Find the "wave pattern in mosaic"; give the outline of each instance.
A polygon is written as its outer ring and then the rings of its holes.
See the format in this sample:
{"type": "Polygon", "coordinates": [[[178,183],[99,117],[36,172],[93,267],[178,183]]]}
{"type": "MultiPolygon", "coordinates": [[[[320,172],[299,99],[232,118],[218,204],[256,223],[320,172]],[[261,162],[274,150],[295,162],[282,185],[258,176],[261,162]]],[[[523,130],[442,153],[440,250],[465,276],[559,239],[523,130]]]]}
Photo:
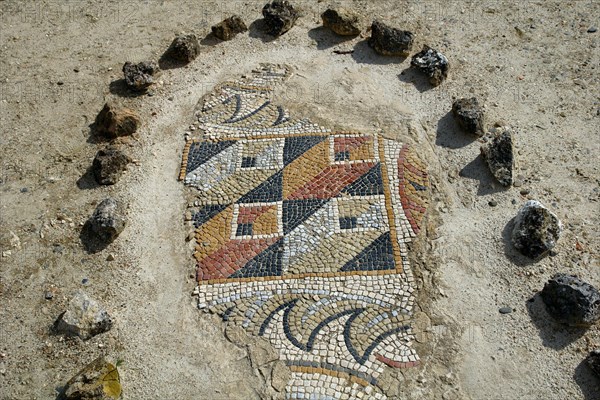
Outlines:
{"type": "Polygon", "coordinates": [[[287,398],[349,399],[354,398],[386,398],[375,385],[385,367],[402,368],[417,365],[419,359],[412,347],[411,317],[414,301],[414,282],[408,261],[408,243],[418,233],[427,205],[428,181],[424,166],[409,146],[376,135],[351,132],[332,132],[305,119],[294,119],[282,107],[271,104],[274,88],[291,74],[286,66],[263,65],[250,76],[235,82],[223,83],[202,99],[197,114],[200,135],[186,143],[180,177],[193,191],[198,206],[192,216],[196,239],[194,256],[197,266],[199,308],[220,314],[224,319],[240,325],[253,334],[267,338],[293,372],[286,391],[287,398]]]}

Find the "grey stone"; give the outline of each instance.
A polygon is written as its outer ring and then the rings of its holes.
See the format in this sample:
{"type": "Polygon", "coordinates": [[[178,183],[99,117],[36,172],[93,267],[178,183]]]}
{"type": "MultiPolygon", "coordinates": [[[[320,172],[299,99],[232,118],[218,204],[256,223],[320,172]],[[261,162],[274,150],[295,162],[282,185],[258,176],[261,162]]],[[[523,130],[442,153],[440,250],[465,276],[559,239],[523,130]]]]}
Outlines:
{"type": "Polygon", "coordinates": [[[92,230],[104,241],[112,241],[122,232],[126,224],[124,206],[116,200],[112,198],[107,198],[98,205],[90,220],[92,230]]]}
{"type": "Polygon", "coordinates": [[[70,301],[66,310],[59,317],[55,323],[54,327],[57,332],[73,336],[80,336],[84,341],[96,335],[107,331],[111,329],[113,323],[111,318],[107,312],[98,303],[83,292],[78,292],[70,301]]]}
{"type": "Polygon", "coordinates": [[[519,211],[515,219],[515,224],[512,233],[512,242],[516,249],[526,256],[532,258],[537,258],[545,253],[555,247],[557,241],[560,237],[562,230],[562,225],[557,216],[537,201],[529,199],[519,211]]]}
{"type": "Polygon", "coordinates": [[[135,64],[127,61],[122,68],[127,86],[133,90],[138,91],[145,91],[150,86],[155,83],[155,76],[159,73],[160,69],[157,63],[153,61],[146,61],[135,64]]]}
{"type": "Polygon", "coordinates": [[[283,361],[280,360],[275,362],[271,371],[271,386],[278,392],[284,391],[286,386],[291,378],[291,372],[288,368],[283,361]]]}
{"type": "Polygon", "coordinates": [[[514,155],[513,136],[512,130],[508,128],[502,128],[489,142],[481,147],[481,152],[486,159],[490,170],[496,179],[504,186],[510,186],[513,182],[514,165],[515,165],[514,155]]]}
{"type": "Polygon", "coordinates": [[[484,125],[485,123],[483,110],[478,101],[475,97],[471,98],[462,98],[455,101],[452,106],[452,111],[455,119],[459,126],[468,133],[477,135],[478,136],[483,136],[485,132],[484,125]]]}
{"type": "Polygon", "coordinates": [[[371,31],[371,36],[368,41],[368,43],[377,53],[388,56],[398,56],[407,57],[411,51],[414,40],[414,35],[412,32],[394,28],[380,21],[376,20],[372,22],[371,31]]]}
{"type": "Polygon", "coordinates": [[[114,147],[110,146],[97,152],[93,161],[92,168],[95,179],[99,184],[106,185],[112,185],[117,183],[123,173],[126,169],[128,164],[132,161],[131,158],[121,151],[114,147]]]}
{"type": "Polygon", "coordinates": [[[103,357],[98,357],[80,371],[65,384],[64,398],[67,400],[115,400],[120,398],[122,390],[119,373],[116,366],[109,362],[103,357]]]}
{"type": "Polygon", "coordinates": [[[448,77],[449,63],[446,57],[440,52],[424,44],[422,51],[413,56],[411,60],[411,65],[420,70],[428,76],[430,84],[433,86],[438,86],[448,77]]]}
{"type": "Polygon", "coordinates": [[[541,293],[541,297],[546,306],[548,313],[558,322],[572,326],[585,327],[589,327],[600,319],[600,293],[596,288],[573,275],[563,274],[555,274],[545,285],[541,293]]]}
{"type": "Polygon", "coordinates": [[[360,23],[360,19],[358,15],[352,11],[344,8],[340,8],[338,9],[327,9],[321,16],[323,22],[323,26],[327,27],[337,34],[344,36],[355,36],[361,33],[360,23]]]}
{"type": "Polygon", "coordinates": [[[287,0],[275,0],[271,3],[267,3],[263,8],[262,13],[264,17],[265,29],[268,34],[276,37],[284,34],[292,28],[299,16],[298,12],[294,8],[287,0]]]}
{"type": "Polygon", "coordinates": [[[187,63],[191,62],[193,60],[197,57],[200,52],[200,45],[197,38],[195,34],[190,34],[186,35],[182,35],[178,36],[174,39],[166,53],[169,58],[187,63]]]}
{"type": "Polygon", "coordinates": [[[594,373],[600,378],[600,349],[596,349],[596,350],[591,351],[587,358],[586,359],[587,363],[594,373]]]}
{"type": "Polygon", "coordinates": [[[222,40],[226,41],[230,40],[240,33],[247,31],[248,29],[242,18],[236,15],[234,15],[222,21],[218,24],[211,27],[212,32],[214,36],[222,40]]]}
{"type": "Polygon", "coordinates": [[[513,311],[512,308],[508,307],[501,307],[499,310],[500,313],[503,314],[508,314],[512,312],[513,311]]]}
{"type": "Polygon", "coordinates": [[[120,107],[113,103],[107,102],[95,119],[95,130],[100,135],[112,139],[118,137],[131,135],[136,132],[140,124],[139,117],[132,110],[122,107],[120,107]]]}

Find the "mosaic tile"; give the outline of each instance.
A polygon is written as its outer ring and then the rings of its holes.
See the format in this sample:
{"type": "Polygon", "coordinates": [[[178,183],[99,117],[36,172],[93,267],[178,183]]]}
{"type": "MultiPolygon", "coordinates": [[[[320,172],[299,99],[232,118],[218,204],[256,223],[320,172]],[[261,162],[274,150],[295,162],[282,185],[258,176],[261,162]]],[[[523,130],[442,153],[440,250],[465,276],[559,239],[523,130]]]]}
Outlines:
{"type": "Polygon", "coordinates": [[[195,228],[195,251],[198,285],[196,292],[199,308],[220,314],[224,320],[240,325],[250,333],[267,338],[293,372],[286,389],[287,399],[386,399],[376,382],[385,368],[406,368],[418,365],[420,359],[412,347],[411,317],[414,304],[414,281],[408,260],[409,243],[419,232],[428,205],[429,185],[425,166],[410,146],[372,134],[352,132],[334,132],[304,119],[296,119],[280,105],[273,104],[274,90],[292,74],[288,66],[263,65],[239,81],[222,83],[202,98],[196,111],[196,137],[186,142],[180,177],[195,198],[192,222],[195,228]]]}

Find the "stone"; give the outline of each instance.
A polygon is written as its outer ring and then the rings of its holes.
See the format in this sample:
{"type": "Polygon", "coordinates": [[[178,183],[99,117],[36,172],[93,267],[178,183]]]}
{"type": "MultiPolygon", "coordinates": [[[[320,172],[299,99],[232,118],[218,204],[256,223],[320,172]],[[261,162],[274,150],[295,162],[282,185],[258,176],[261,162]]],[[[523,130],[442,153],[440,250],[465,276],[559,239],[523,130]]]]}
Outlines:
{"type": "Polygon", "coordinates": [[[337,9],[327,9],[321,16],[324,26],[330,29],[337,34],[344,36],[355,36],[361,33],[360,23],[360,19],[358,15],[352,11],[344,8],[337,9]]]}
{"type": "Polygon", "coordinates": [[[112,198],[107,198],[98,205],[92,216],[90,221],[92,230],[103,240],[109,242],[114,240],[123,230],[126,224],[125,214],[123,204],[112,198]]]}
{"type": "Polygon", "coordinates": [[[378,53],[382,55],[407,57],[411,51],[414,40],[414,35],[412,32],[394,28],[380,21],[376,20],[372,22],[371,31],[371,36],[368,41],[368,44],[378,53]]]}
{"type": "Polygon", "coordinates": [[[448,77],[449,63],[446,57],[440,52],[424,44],[422,51],[414,55],[411,60],[411,65],[414,67],[419,69],[429,77],[429,81],[432,86],[438,86],[448,77]]]}
{"type": "Polygon", "coordinates": [[[276,37],[284,34],[292,28],[299,16],[298,12],[294,8],[287,0],[275,0],[271,3],[268,3],[263,7],[262,12],[264,19],[266,32],[270,35],[276,37]]]}
{"type": "Polygon", "coordinates": [[[484,123],[485,123],[483,110],[476,97],[470,98],[462,98],[455,101],[452,106],[452,112],[457,123],[460,127],[468,133],[479,136],[483,136],[485,132],[484,123]]]}
{"type": "Polygon", "coordinates": [[[116,104],[107,102],[95,119],[95,126],[96,132],[100,135],[111,139],[123,136],[131,135],[136,132],[140,124],[140,120],[136,113],[129,109],[117,106],[116,104]]]}
{"type": "Polygon", "coordinates": [[[132,161],[131,158],[121,151],[114,147],[110,146],[97,152],[93,161],[92,170],[97,183],[104,185],[112,185],[117,183],[123,173],[126,169],[128,164],[132,161]]]}
{"type": "Polygon", "coordinates": [[[562,225],[558,217],[537,201],[529,199],[519,211],[515,219],[515,224],[512,233],[512,242],[516,249],[526,256],[533,259],[538,257],[555,247],[556,242],[560,237],[562,230],[562,225]]]}
{"type": "Polygon", "coordinates": [[[513,311],[512,308],[508,307],[501,307],[499,310],[500,313],[503,314],[508,314],[512,312],[513,311]]]}
{"type": "Polygon", "coordinates": [[[86,366],[65,384],[64,398],[67,400],[115,400],[120,398],[122,390],[118,368],[103,357],[99,357],[86,366]]]}
{"type": "Polygon", "coordinates": [[[55,323],[54,326],[56,332],[72,336],[78,336],[84,340],[87,340],[98,334],[105,332],[111,329],[113,323],[111,318],[105,309],[100,306],[98,302],[91,298],[86,294],[82,292],[78,292],[70,301],[66,310],[59,317],[55,323]]]}
{"type": "Polygon", "coordinates": [[[145,91],[150,86],[155,83],[155,76],[159,73],[160,69],[157,63],[153,61],[146,61],[135,64],[126,61],[122,68],[127,86],[131,89],[137,91],[145,91]]]}
{"type": "Polygon", "coordinates": [[[578,278],[577,276],[559,273],[553,276],[545,285],[541,293],[541,297],[549,314],[558,322],[572,326],[583,327],[589,327],[600,319],[600,292],[594,287],[578,278]]]}
{"type": "Polygon", "coordinates": [[[274,363],[271,373],[271,386],[278,392],[283,392],[287,384],[291,377],[291,373],[289,369],[283,361],[279,360],[274,363]]]}
{"type": "Polygon", "coordinates": [[[586,357],[586,361],[588,365],[596,375],[600,378],[600,349],[594,349],[596,350],[591,351],[587,358],[586,357]]]}
{"type": "Polygon", "coordinates": [[[218,24],[211,27],[212,32],[214,36],[222,40],[226,41],[230,40],[240,33],[247,31],[248,29],[242,18],[236,15],[234,15],[222,21],[218,24]]]}
{"type": "Polygon", "coordinates": [[[513,182],[513,178],[515,162],[514,157],[513,134],[512,130],[508,128],[503,128],[487,143],[481,147],[481,153],[485,158],[491,172],[498,182],[505,186],[510,186],[513,182]]]}
{"type": "Polygon", "coordinates": [[[195,34],[189,34],[187,35],[179,35],[174,39],[166,53],[169,58],[179,61],[183,62],[188,63],[195,59],[200,52],[200,45],[197,38],[195,34]]]}

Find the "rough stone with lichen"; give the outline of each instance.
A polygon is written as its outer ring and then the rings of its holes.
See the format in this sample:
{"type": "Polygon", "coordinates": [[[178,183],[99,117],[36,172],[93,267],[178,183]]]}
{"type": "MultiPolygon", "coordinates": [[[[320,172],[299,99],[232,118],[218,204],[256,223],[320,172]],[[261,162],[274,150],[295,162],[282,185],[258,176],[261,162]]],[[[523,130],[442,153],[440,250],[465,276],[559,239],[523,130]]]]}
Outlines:
{"type": "Polygon", "coordinates": [[[234,15],[222,21],[218,24],[211,27],[212,32],[214,36],[220,39],[225,41],[230,40],[240,33],[247,31],[248,29],[242,18],[236,15],[234,15]]]}
{"type": "Polygon", "coordinates": [[[121,151],[114,147],[110,146],[97,152],[93,161],[92,168],[95,179],[100,185],[111,185],[116,184],[127,167],[127,165],[131,162],[131,158],[121,151]]]}
{"type": "Polygon", "coordinates": [[[514,246],[523,254],[531,258],[537,258],[553,248],[560,237],[562,230],[562,225],[557,216],[537,201],[529,199],[519,211],[515,219],[515,224],[512,233],[512,241],[514,246]]]}
{"type": "Polygon", "coordinates": [[[376,20],[372,22],[371,31],[371,36],[368,41],[368,43],[377,53],[388,56],[398,56],[407,57],[411,51],[414,40],[414,35],[412,32],[394,28],[380,21],[376,20]]]}
{"type": "Polygon", "coordinates": [[[195,34],[189,34],[187,35],[181,35],[176,37],[171,44],[167,51],[167,55],[171,58],[180,61],[188,63],[195,59],[198,55],[200,51],[200,45],[197,38],[195,34]]]}
{"type": "Polygon", "coordinates": [[[123,71],[126,83],[129,88],[136,91],[145,91],[150,86],[155,83],[155,76],[159,73],[160,69],[157,63],[153,61],[145,61],[137,64],[134,64],[130,62],[126,62],[123,66],[123,71]]]}
{"type": "Polygon", "coordinates": [[[122,390],[118,368],[103,357],[99,357],[86,366],[65,384],[64,397],[67,400],[115,400],[121,397],[122,390]]]}
{"type": "Polygon", "coordinates": [[[112,198],[107,198],[98,205],[90,220],[92,230],[105,242],[112,242],[123,230],[126,223],[124,206],[118,201],[112,198]]]}
{"type": "Polygon", "coordinates": [[[600,379],[600,349],[596,349],[596,350],[591,351],[586,360],[588,365],[600,379]]]}
{"type": "Polygon", "coordinates": [[[287,0],[275,0],[271,3],[268,3],[263,7],[262,12],[263,13],[266,32],[271,35],[276,37],[284,34],[292,28],[299,16],[298,12],[294,8],[287,0]]]}
{"type": "Polygon", "coordinates": [[[113,323],[111,318],[105,309],[100,306],[98,302],[91,298],[86,294],[82,292],[78,292],[70,301],[66,311],[61,314],[54,325],[55,331],[68,335],[78,336],[85,340],[89,339],[96,335],[107,331],[111,329],[113,323]]]}
{"type": "Polygon", "coordinates": [[[411,65],[420,70],[428,76],[430,84],[433,86],[438,86],[448,77],[449,63],[446,57],[440,52],[424,44],[422,51],[413,56],[411,60],[411,65]]]}
{"type": "Polygon", "coordinates": [[[541,293],[541,297],[549,314],[558,322],[572,326],[585,327],[589,327],[600,319],[600,293],[596,288],[573,275],[563,274],[556,274],[546,283],[541,293]]]}
{"type": "Polygon", "coordinates": [[[477,98],[473,97],[471,98],[463,98],[455,100],[452,106],[452,111],[455,119],[459,126],[468,133],[477,135],[482,137],[485,133],[484,120],[484,113],[482,108],[479,104],[477,98]]]}
{"type": "Polygon", "coordinates": [[[130,135],[136,132],[140,124],[139,117],[131,110],[123,107],[119,107],[112,103],[107,102],[96,118],[95,123],[95,128],[97,133],[102,136],[112,139],[117,137],[130,135]]]}
{"type": "Polygon", "coordinates": [[[506,127],[500,130],[490,141],[481,147],[481,153],[485,158],[491,172],[498,181],[504,186],[510,186],[513,182],[513,177],[515,165],[513,138],[513,132],[510,128],[506,127]]]}
{"type": "Polygon", "coordinates": [[[330,28],[334,32],[339,35],[348,36],[355,36],[361,33],[360,23],[360,19],[358,15],[352,11],[344,8],[337,9],[327,9],[321,16],[323,22],[323,26],[330,28]]]}

